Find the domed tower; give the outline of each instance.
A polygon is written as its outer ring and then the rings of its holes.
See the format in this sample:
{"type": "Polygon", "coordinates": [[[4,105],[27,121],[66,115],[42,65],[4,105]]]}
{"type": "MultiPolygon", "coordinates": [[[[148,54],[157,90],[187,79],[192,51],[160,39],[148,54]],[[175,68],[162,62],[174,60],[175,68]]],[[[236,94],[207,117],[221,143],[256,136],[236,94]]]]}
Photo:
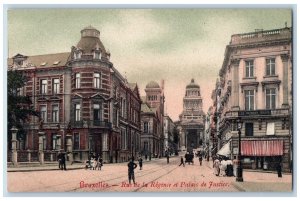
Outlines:
{"type": "Polygon", "coordinates": [[[186,86],[186,90],[185,95],[183,99],[183,112],[179,115],[180,121],[180,125],[183,131],[181,136],[182,140],[181,145],[182,149],[191,152],[197,149],[202,149],[203,136],[204,132],[204,125],[205,115],[202,109],[203,107],[202,99],[200,90],[200,86],[196,83],[194,79],[191,79],[191,82],[186,86]]]}
{"type": "Polygon", "coordinates": [[[183,99],[183,105],[184,111],[202,111],[202,105],[203,107],[202,100],[200,91],[200,87],[199,85],[195,83],[194,79],[192,79],[190,85],[189,83],[186,87],[186,91],[185,96],[183,99]]]}

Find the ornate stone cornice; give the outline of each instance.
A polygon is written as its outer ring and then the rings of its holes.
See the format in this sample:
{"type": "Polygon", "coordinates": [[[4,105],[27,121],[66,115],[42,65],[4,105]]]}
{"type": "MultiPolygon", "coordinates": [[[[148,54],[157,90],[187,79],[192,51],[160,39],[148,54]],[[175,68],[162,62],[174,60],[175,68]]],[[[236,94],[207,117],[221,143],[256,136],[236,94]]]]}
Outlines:
{"type": "Polygon", "coordinates": [[[238,66],[240,62],[240,58],[233,58],[235,59],[231,59],[231,64],[234,66],[238,66]]]}
{"type": "Polygon", "coordinates": [[[280,55],[283,62],[287,62],[290,57],[288,54],[284,54],[280,55]]]}

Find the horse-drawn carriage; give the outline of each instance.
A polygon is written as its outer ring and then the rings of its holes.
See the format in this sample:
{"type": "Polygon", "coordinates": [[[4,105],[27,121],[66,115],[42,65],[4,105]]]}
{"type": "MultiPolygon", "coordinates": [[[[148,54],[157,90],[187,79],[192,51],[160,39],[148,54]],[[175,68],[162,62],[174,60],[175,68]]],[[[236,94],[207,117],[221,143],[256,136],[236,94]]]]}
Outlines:
{"type": "Polygon", "coordinates": [[[185,163],[191,164],[190,163],[194,164],[193,158],[194,160],[194,154],[186,153],[185,156],[185,163]]]}

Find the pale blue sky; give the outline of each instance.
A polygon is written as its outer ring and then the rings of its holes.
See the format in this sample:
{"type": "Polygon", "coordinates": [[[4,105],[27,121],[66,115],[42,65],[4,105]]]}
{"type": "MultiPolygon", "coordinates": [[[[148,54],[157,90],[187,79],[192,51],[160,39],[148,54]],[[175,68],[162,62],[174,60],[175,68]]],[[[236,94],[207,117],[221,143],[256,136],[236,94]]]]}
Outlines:
{"type": "Polygon", "coordinates": [[[143,96],[145,85],[153,79],[159,83],[161,79],[165,79],[165,89],[167,112],[173,120],[177,120],[182,110],[182,101],[185,91],[185,87],[193,77],[200,86],[204,104],[205,113],[211,104],[210,96],[224,58],[224,51],[230,40],[231,35],[241,33],[251,32],[257,29],[272,29],[283,28],[286,22],[291,27],[291,10],[287,9],[109,9],[30,9],[25,10],[19,9],[13,9],[8,11],[8,52],[10,57],[20,53],[27,56],[70,51],[72,45],[76,45],[80,38],[80,32],[82,28],[91,25],[100,31],[100,38],[104,45],[111,53],[111,60],[119,71],[128,78],[128,82],[137,82],[143,96]]]}

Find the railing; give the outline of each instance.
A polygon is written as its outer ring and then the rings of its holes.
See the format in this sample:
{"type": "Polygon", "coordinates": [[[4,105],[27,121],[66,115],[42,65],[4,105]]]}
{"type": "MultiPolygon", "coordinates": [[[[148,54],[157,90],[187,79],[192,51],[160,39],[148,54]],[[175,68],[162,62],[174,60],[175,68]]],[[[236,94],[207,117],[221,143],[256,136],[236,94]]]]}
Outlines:
{"type": "Polygon", "coordinates": [[[291,39],[291,28],[287,28],[287,27],[282,29],[278,29],[263,31],[261,30],[254,32],[249,33],[232,35],[230,44],[235,44],[253,42],[262,41],[266,40],[281,39],[291,39]]]}
{"type": "Polygon", "coordinates": [[[80,120],[82,121],[74,121],[72,127],[75,128],[83,128],[96,127],[107,128],[111,129],[112,127],[112,126],[111,122],[97,120],[91,121],[80,120]]]}

